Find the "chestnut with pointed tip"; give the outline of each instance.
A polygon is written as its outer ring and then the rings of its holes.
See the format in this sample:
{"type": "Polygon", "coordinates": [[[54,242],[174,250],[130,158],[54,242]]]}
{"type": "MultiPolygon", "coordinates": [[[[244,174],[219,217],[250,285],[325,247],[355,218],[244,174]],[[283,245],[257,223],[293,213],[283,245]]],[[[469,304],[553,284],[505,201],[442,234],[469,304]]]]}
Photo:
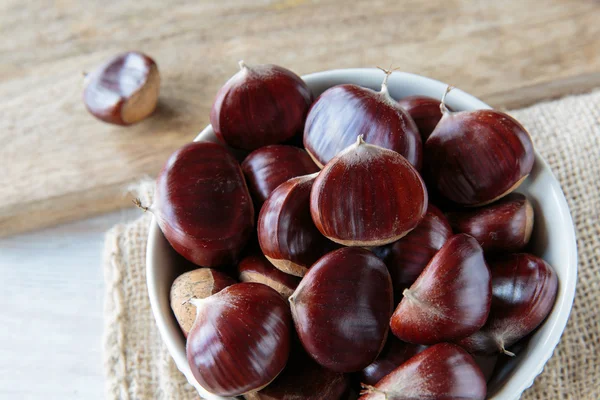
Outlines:
{"type": "Polygon", "coordinates": [[[442,116],[442,113],[440,107],[441,102],[439,100],[425,96],[414,95],[405,97],[399,100],[398,103],[411,117],[417,126],[423,143],[427,140],[439,122],[442,116]]]}
{"type": "Polygon", "coordinates": [[[363,385],[362,395],[358,400],[390,400],[439,399],[484,400],[486,396],[487,386],[483,374],[471,356],[458,346],[447,343],[441,343],[433,346],[416,355],[390,373],[375,385],[363,385]]]}
{"type": "Polygon", "coordinates": [[[196,320],[187,338],[186,352],[190,368],[195,378],[202,387],[214,394],[221,396],[236,396],[263,388],[275,379],[286,366],[290,350],[291,321],[289,307],[279,293],[265,285],[256,283],[240,283],[228,287],[217,293],[204,299],[193,299],[189,301],[197,308],[196,320]]]}
{"type": "Polygon", "coordinates": [[[471,210],[460,211],[447,213],[448,218],[454,230],[458,233],[466,233],[477,239],[485,252],[515,252],[523,249],[529,242],[532,232],[534,220],[534,212],[531,204],[525,195],[518,193],[511,193],[500,200],[487,206],[471,210]]]}
{"type": "Polygon", "coordinates": [[[348,246],[378,246],[394,242],[404,236],[418,225],[426,213],[428,201],[425,185],[419,174],[411,164],[397,152],[368,144],[359,136],[355,143],[344,150],[329,162],[318,175],[312,187],[310,199],[310,209],[313,221],[321,233],[332,241],[348,246]]]}
{"type": "Polygon", "coordinates": [[[85,76],[85,87],[83,97],[85,106],[92,115],[105,122],[120,125],[129,125],[140,121],[152,114],[156,107],[158,100],[160,81],[160,77],[156,63],[151,57],[139,52],[129,52],[118,55],[85,76]]]}
{"type": "Polygon", "coordinates": [[[251,255],[244,258],[239,264],[238,268],[240,281],[245,282],[254,282],[264,284],[272,288],[282,295],[286,299],[292,294],[300,282],[300,278],[285,273],[276,268],[262,255],[251,255]]]}
{"type": "Polygon", "coordinates": [[[340,152],[352,144],[358,135],[363,135],[365,142],[399,152],[419,171],[422,163],[422,142],[417,127],[411,117],[407,113],[390,95],[388,91],[387,81],[391,72],[387,71],[379,92],[355,85],[347,84],[335,86],[322,93],[312,106],[308,114],[304,131],[304,146],[317,165],[323,167],[340,152]]]}
{"type": "Polygon", "coordinates": [[[317,261],[306,274],[293,294],[289,299],[296,330],[304,348],[314,360],[326,368],[338,372],[352,372],[359,371],[374,361],[384,345],[388,331],[388,323],[393,307],[392,284],[385,264],[371,252],[365,249],[345,247],[327,254],[317,261]]]}
{"type": "Polygon", "coordinates": [[[437,126],[424,145],[425,159],[431,181],[445,197],[460,205],[477,206],[488,204],[499,199],[516,189],[531,172],[534,161],[534,148],[529,134],[521,124],[509,115],[495,110],[483,110],[450,112],[445,105],[445,98],[451,87],[449,87],[442,99],[441,107],[443,115],[437,126]]]}
{"type": "Polygon", "coordinates": [[[316,173],[319,169],[306,152],[302,149],[296,147],[285,145],[271,145],[257,149],[248,155],[241,165],[249,187],[250,192],[257,204],[262,205],[268,196],[281,184],[294,177],[316,173]]]}
{"type": "Polygon", "coordinates": [[[503,353],[514,357],[514,354],[506,349],[511,346],[537,328],[549,314],[554,305],[558,287],[557,276],[552,267],[540,258],[529,254],[522,253],[505,256],[490,262],[492,274],[492,287],[493,293],[491,310],[488,320],[481,330],[468,337],[457,343],[473,354],[493,354],[503,353]]]}
{"type": "Polygon", "coordinates": [[[302,277],[314,262],[337,246],[321,234],[314,224],[310,212],[310,192],[317,174],[312,174],[291,179],[277,187],[264,204],[259,215],[257,226],[259,243],[263,253],[272,264],[283,272],[296,276],[302,277]]]}
{"type": "Polygon", "coordinates": [[[172,154],[157,178],[154,202],[151,207],[144,207],[137,201],[138,206],[153,213],[165,237],[176,251],[190,261],[200,266],[213,267],[234,264],[250,236],[254,226],[254,208],[240,166],[228,150],[221,145],[208,142],[194,142],[182,147],[172,154]]]}
{"type": "Polygon", "coordinates": [[[307,113],[312,100],[312,93],[304,81],[293,72],[276,65],[260,65],[250,66],[240,61],[240,70],[218,91],[210,113],[210,121],[217,137],[219,137],[231,147],[252,150],[272,144],[281,143],[291,138],[298,132],[302,131],[307,113]]]}
{"type": "Polygon", "coordinates": [[[459,234],[451,237],[436,254],[410,288],[403,291],[404,297],[396,309],[390,321],[391,330],[400,340],[418,344],[431,344],[464,338],[478,331],[485,323],[490,310],[491,298],[491,274],[483,256],[483,250],[474,238],[465,234],[459,234]]]}
{"type": "Polygon", "coordinates": [[[186,338],[195,320],[196,312],[195,307],[187,301],[193,298],[202,299],[210,296],[237,282],[227,275],[211,268],[199,268],[188,272],[177,277],[171,286],[170,297],[170,302],[172,310],[183,333],[186,338]]]}

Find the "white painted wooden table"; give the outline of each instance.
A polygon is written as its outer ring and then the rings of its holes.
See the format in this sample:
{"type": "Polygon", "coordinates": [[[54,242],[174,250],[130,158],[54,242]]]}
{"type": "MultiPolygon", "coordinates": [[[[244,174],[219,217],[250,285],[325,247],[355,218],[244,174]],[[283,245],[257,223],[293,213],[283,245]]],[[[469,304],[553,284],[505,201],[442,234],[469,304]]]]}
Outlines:
{"type": "Polygon", "coordinates": [[[33,233],[0,239],[0,399],[104,399],[102,358],[103,312],[103,287],[102,254],[104,234],[114,224],[131,220],[140,214],[138,210],[131,209],[107,215],[33,233]]]}

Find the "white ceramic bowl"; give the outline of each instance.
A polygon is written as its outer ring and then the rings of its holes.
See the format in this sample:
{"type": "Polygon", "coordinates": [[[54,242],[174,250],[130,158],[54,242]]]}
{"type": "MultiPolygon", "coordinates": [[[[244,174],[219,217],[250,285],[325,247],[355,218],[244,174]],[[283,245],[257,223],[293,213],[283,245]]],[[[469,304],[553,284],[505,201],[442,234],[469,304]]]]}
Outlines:
{"type": "MultiPolygon", "coordinates": [[[[500,371],[496,373],[489,384],[488,399],[509,400],[518,399],[524,390],[532,385],[534,378],[540,373],[556,347],[567,322],[574,298],[577,272],[577,255],[574,229],[568,206],[558,183],[545,161],[536,152],[535,163],[531,174],[518,191],[527,194],[535,209],[535,222],[532,238],[533,252],[551,264],[557,272],[559,283],[559,291],[553,311],[529,341],[526,347],[500,371]]],[[[218,396],[211,395],[196,382],[188,366],[185,351],[185,340],[171,311],[169,303],[169,290],[177,272],[172,267],[173,251],[153,218],[151,225],[147,250],[147,283],[152,310],[162,337],[177,366],[202,396],[208,399],[224,399],[218,396]]],[[[340,84],[351,83],[378,90],[384,77],[383,71],[375,69],[348,69],[315,73],[303,77],[316,97],[328,88],[340,84]]],[[[431,79],[407,73],[395,72],[389,77],[389,92],[396,99],[415,94],[440,98],[447,85],[431,79]]],[[[448,105],[455,110],[469,110],[491,108],[480,100],[459,90],[453,90],[448,97],[448,105]]],[[[215,139],[212,127],[208,126],[194,140],[215,139]]]]}

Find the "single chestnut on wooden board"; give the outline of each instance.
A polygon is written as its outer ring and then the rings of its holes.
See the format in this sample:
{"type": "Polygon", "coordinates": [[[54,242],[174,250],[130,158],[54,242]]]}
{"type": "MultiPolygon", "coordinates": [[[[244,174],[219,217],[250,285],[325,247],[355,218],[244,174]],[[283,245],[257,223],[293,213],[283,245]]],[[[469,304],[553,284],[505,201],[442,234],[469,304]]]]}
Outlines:
{"type": "Polygon", "coordinates": [[[465,234],[459,234],[451,237],[436,254],[410,288],[403,291],[404,297],[396,309],[390,321],[391,330],[400,340],[418,344],[431,344],[463,338],[477,332],[486,322],[490,309],[492,289],[490,271],[485,261],[481,247],[475,239],[465,234]]]}
{"type": "Polygon", "coordinates": [[[474,237],[480,244],[485,252],[515,252],[521,250],[529,243],[534,225],[534,213],[532,205],[525,195],[518,193],[511,193],[498,201],[487,206],[470,210],[466,210],[446,213],[453,229],[458,233],[466,233],[474,237]]]}
{"type": "Polygon", "coordinates": [[[83,97],[84,103],[89,112],[102,121],[119,125],[129,125],[140,121],[152,114],[158,102],[160,79],[157,65],[153,59],[141,52],[127,52],[116,56],[85,76],[85,87],[83,97]]]}
{"type": "Polygon", "coordinates": [[[307,113],[312,100],[312,93],[304,81],[294,73],[282,67],[274,65],[258,65],[250,66],[240,60],[240,71],[228,80],[217,94],[210,113],[210,121],[216,135],[231,147],[249,150],[253,150],[267,145],[281,143],[291,138],[298,132],[302,131],[307,113]]]}
{"type": "Polygon", "coordinates": [[[386,71],[380,92],[359,86],[348,84],[335,86],[322,93],[312,106],[307,117],[304,133],[304,145],[307,151],[317,164],[322,167],[326,164],[341,151],[351,145],[358,135],[363,135],[365,142],[398,152],[406,158],[419,171],[422,164],[422,142],[417,127],[411,117],[407,113],[389,94],[387,83],[390,73],[386,71]]]}
{"type": "Polygon", "coordinates": [[[334,251],[322,257],[310,268],[289,300],[296,329],[303,346],[312,358],[324,367],[337,372],[355,372],[361,370],[373,362],[383,347],[388,333],[388,324],[393,306],[393,299],[391,279],[384,263],[370,251],[356,247],[346,247],[334,251]]]}
{"type": "Polygon", "coordinates": [[[405,97],[399,100],[398,103],[411,117],[417,126],[423,143],[427,140],[439,122],[442,117],[442,113],[440,109],[441,102],[439,100],[425,96],[414,95],[405,97]]]}
{"type": "Polygon", "coordinates": [[[236,396],[261,389],[274,380],[284,368],[288,360],[290,350],[291,322],[289,306],[279,293],[265,285],[257,283],[240,283],[228,287],[217,293],[204,299],[193,299],[189,301],[197,308],[196,320],[187,338],[186,352],[190,368],[195,378],[202,387],[214,394],[221,396],[236,396]]]}
{"type": "Polygon", "coordinates": [[[515,190],[531,172],[534,162],[534,148],[529,134],[520,123],[507,114],[493,110],[483,110],[450,112],[445,105],[445,96],[452,87],[448,87],[441,104],[443,116],[424,145],[425,162],[428,167],[428,178],[445,197],[458,204],[466,206],[478,206],[488,204],[515,190]]]}
{"type": "Polygon", "coordinates": [[[238,265],[239,279],[242,282],[254,282],[264,284],[272,288],[282,295],[286,299],[290,296],[298,285],[301,279],[295,276],[287,274],[276,268],[262,255],[250,255],[242,259],[238,265]]]}
{"type": "Polygon", "coordinates": [[[242,163],[241,166],[247,181],[250,192],[255,200],[256,204],[262,205],[268,196],[281,184],[294,177],[316,173],[319,169],[306,152],[302,149],[293,146],[285,145],[270,145],[258,149],[249,154],[242,163]]]}
{"type": "Polygon", "coordinates": [[[396,152],[366,143],[360,135],[356,142],[341,152],[329,162],[318,175],[313,185],[310,198],[310,209],[313,221],[321,233],[332,241],[348,246],[378,246],[394,242],[404,236],[418,225],[426,213],[428,201],[425,185],[418,172],[406,159],[396,152]]]}
{"type": "Polygon", "coordinates": [[[259,244],[263,253],[272,264],[285,273],[302,277],[314,262],[324,255],[339,246],[323,236],[315,226],[310,214],[310,192],[317,174],[313,174],[289,179],[273,191],[264,204],[259,215],[257,226],[259,244]]]}
{"type": "Polygon", "coordinates": [[[149,207],[145,207],[136,199],[136,205],[153,213],[165,237],[176,251],[191,262],[201,266],[214,267],[234,264],[250,236],[254,227],[254,207],[239,164],[230,152],[223,145],[207,142],[194,142],[184,146],[173,153],[157,177],[154,203],[149,207]]]}

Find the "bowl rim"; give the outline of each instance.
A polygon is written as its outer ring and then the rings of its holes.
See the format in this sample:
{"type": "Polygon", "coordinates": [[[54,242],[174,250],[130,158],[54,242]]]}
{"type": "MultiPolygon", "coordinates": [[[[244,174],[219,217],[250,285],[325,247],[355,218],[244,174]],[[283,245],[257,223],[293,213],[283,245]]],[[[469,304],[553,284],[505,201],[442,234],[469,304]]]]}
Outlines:
{"type": "MultiPolygon", "coordinates": [[[[490,399],[499,400],[518,399],[525,390],[533,385],[535,379],[543,370],[547,362],[551,357],[561,338],[569,318],[575,296],[578,268],[576,234],[569,207],[560,184],[547,163],[535,149],[535,163],[548,173],[560,191],[560,195],[556,199],[560,208],[558,216],[568,228],[569,243],[565,243],[568,248],[568,264],[566,268],[569,274],[566,282],[559,281],[559,285],[565,285],[564,290],[565,296],[562,303],[554,305],[559,315],[544,342],[537,345],[545,348],[535,367],[529,369],[517,383],[514,375],[490,399]]],[[[155,266],[153,258],[156,241],[162,234],[154,215],[151,220],[146,251],[146,280],[151,309],[162,339],[180,371],[186,376],[187,380],[207,398],[218,399],[226,399],[210,394],[197,383],[188,366],[186,356],[181,359],[176,343],[169,330],[167,318],[175,318],[171,315],[167,316],[161,312],[157,286],[153,279],[155,266]]],[[[374,82],[381,82],[385,72],[375,68],[349,68],[329,70],[303,75],[302,78],[311,88],[320,86],[325,89],[338,84],[356,82],[360,76],[374,82]]],[[[390,89],[396,85],[396,81],[409,79],[418,87],[425,85],[436,86],[441,94],[448,85],[437,80],[412,73],[395,71],[389,76],[388,85],[390,89]]],[[[459,92],[461,96],[453,96],[453,100],[459,98],[461,103],[468,104],[468,109],[492,109],[489,105],[475,97],[459,89],[454,89],[453,92],[459,92]]],[[[197,141],[208,132],[212,132],[212,127],[209,123],[192,141],[197,141]]]]}

